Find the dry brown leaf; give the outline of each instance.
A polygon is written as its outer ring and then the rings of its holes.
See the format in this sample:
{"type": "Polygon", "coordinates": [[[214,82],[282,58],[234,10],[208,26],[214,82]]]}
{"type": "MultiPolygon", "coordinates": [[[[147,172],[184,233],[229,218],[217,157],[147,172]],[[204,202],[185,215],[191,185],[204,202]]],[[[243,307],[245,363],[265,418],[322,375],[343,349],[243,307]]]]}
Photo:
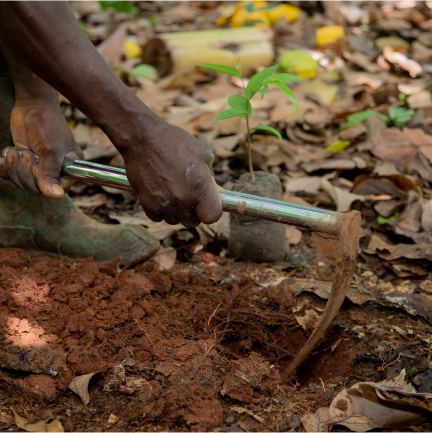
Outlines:
{"type": "Polygon", "coordinates": [[[111,424],[113,424],[117,422],[118,421],[118,417],[116,415],[112,414],[111,413],[108,419],[108,423],[111,424]]]}
{"type": "Polygon", "coordinates": [[[392,215],[396,212],[402,210],[400,209],[404,207],[404,202],[401,200],[387,200],[383,201],[380,201],[374,205],[374,208],[378,214],[386,218],[390,217],[392,215]]]}
{"type": "Polygon", "coordinates": [[[286,237],[290,245],[295,245],[299,244],[302,238],[302,232],[294,227],[287,225],[286,228],[286,237]]]}
{"type": "Polygon", "coordinates": [[[237,134],[231,136],[218,138],[214,139],[211,144],[215,152],[215,155],[222,158],[225,158],[233,155],[233,150],[239,143],[239,142],[243,140],[245,136],[244,134],[237,134]]]}
{"type": "Polygon", "coordinates": [[[388,243],[376,235],[373,234],[368,245],[367,250],[371,252],[376,252],[382,259],[390,261],[395,260],[402,257],[410,259],[426,259],[432,262],[432,245],[428,244],[401,244],[393,245],[388,243]]]}
{"type": "Polygon", "coordinates": [[[151,258],[158,263],[158,270],[162,271],[165,270],[171,269],[174,265],[176,260],[177,252],[174,248],[170,247],[166,248],[160,248],[156,254],[151,258]]]}
{"type": "Polygon", "coordinates": [[[304,330],[313,330],[320,317],[316,311],[312,309],[308,309],[303,316],[295,316],[298,323],[304,330]]]}
{"type": "Polygon", "coordinates": [[[409,72],[410,76],[415,78],[417,76],[422,73],[423,69],[415,60],[409,59],[403,54],[394,50],[392,47],[388,46],[383,48],[383,52],[384,58],[389,62],[395,64],[399,66],[403,69],[409,72]]]}
{"type": "Polygon", "coordinates": [[[421,218],[421,223],[423,230],[427,232],[432,231],[432,200],[429,200],[424,208],[421,218]]]}
{"type": "Polygon", "coordinates": [[[366,85],[372,89],[372,90],[376,90],[388,82],[388,73],[384,72],[372,74],[373,73],[363,72],[347,71],[344,73],[344,77],[348,86],[355,87],[361,85],[366,85]]]}
{"type": "Polygon", "coordinates": [[[142,225],[146,227],[149,233],[150,233],[158,239],[162,240],[179,230],[186,229],[182,224],[170,225],[163,221],[159,222],[154,222],[148,218],[140,206],[139,211],[133,214],[123,213],[117,213],[112,211],[108,214],[109,218],[116,220],[123,224],[131,224],[142,225]]]}
{"type": "Polygon", "coordinates": [[[381,69],[376,63],[371,62],[368,56],[358,51],[351,54],[347,52],[343,54],[345,58],[366,71],[373,74],[378,73],[382,70],[381,69]]]}
{"type": "Polygon", "coordinates": [[[70,383],[69,382],[68,388],[75,393],[80,397],[82,402],[85,406],[89,403],[90,399],[88,388],[89,383],[91,379],[97,372],[91,373],[79,376],[74,377],[70,383]]]}
{"type": "Polygon", "coordinates": [[[407,199],[409,191],[417,190],[418,188],[415,182],[402,175],[389,175],[385,176],[373,175],[360,175],[355,179],[352,190],[354,194],[369,195],[381,195],[383,194],[400,199],[407,199]]]}
{"type": "Polygon", "coordinates": [[[26,431],[35,432],[45,431],[46,429],[47,422],[42,420],[35,423],[30,423],[28,419],[23,417],[23,416],[18,415],[12,407],[11,406],[11,411],[14,413],[16,425],[26,431]]]}
{"type": "Polygon", "coordinates": [[[413,129],[404,128],[402,131],[397,128],[392,127],[383,130],[377,133],[373,138],[374,144],[372,149],[372,153],[383,161],[390,162],[408,168],[415,158],[418,152],[426,149],[432,147],[432,137],[419,128],[413,129]]]}
{"type": "Polygon", "coordinates": [[[392,396],[391,400],[386,399],[379,391],[389,392],[406,396],[414,396],[428,399],[432,398],[432,394],[422,393],[416,393],[414,388],[405,381],[405,370],[403,370],[398,377],[378,383],[359,383],[339,393],[330,405],[329,412],[330,424],[343,425],[354,431],[367,431],[374,428],[386,428],[399,427],[405,425],[419,425],[431,419],[432,412],[424,407],[412,404],[406,400],[400,399],[396,396],[392,396]]]}
{"type": "Polygon", "coordinates": [[[309,163],[303,164],[302,167],[306,172],[310,173],[314,171],[321,170],[353,170],[356,166],[355,162],[351,160],[341,159],[329,159],[321,161],[316,161],[309,163]]]}
{"type": "Polygon", "coordinates": [[[367,198],[363,195],[354,194],[348,191],[338,187],[333,186],[327,179],[321,178],[321,188],[331,197],[335,204],[338,212],[345,212],[349,210],[353,202],[357,200],[363,201],[367,198]]]}
{"type": "Polygon", "coordinates": [[[103,205],[107,202],[108,198],[107,194],[105,193],[98,193],[93,195],[87,196],[78,196],[73,198],[73,203],[74,201],[75,206],[82,208],[89,208],[93,207],[95,208],[103,205]]]}
{"type": "Polygon", "coordinates": [[[427,88],[429,84],[429,80],[423,78],[421,79],[412,79],[406,82],[399,83],[397,87],[400,92],[403,93],[407,95],[412,95],[417,94],[427,88]]]}
{"type": "Polygon", "coordinates": [[[429,107],[431,106],[432,98],[431,92],[427,91],[428,90],[424,90],[420,92],[412,95],[407,98],[407,101],[409,108],[414,109],[424,108],[429,107]]]}
{"type": "Polygon", "coordinates": [[[308,432],[331,432],[331,426],[329,408],[323,407],[318,409],[316,413],[309,413],[305,416],[301,418],[302,423],[307,433],[308,432]]]}
{"type": "Polygon", "coordinates": [[[129,25],[128,23],[122,23],[110,36],[97,46],[97,49],[106,62],[111,64],[117,67],[120,63],[121,58],[124,51],[124,42],[126,35],[127,29],[129,25]]]}
{"type": "Polygon", "coordinates": [[[299,204],[300,205],[307,206],[311,206],[311,204],[307,202],[303,199],[300,197],[295,196],[285,193],[283,197],[283,201],[285,201],[289,203],[299,204]]]}
{"type": "Polygon", "coordinates": [[[315,176],[308,176],[306,177],[302,177],[293,179],[289,179],[286,184],[286,191],[289,192],[307,191],[310,192],[317,192],[320,188],[321,177],[315,176]]]}
{"type": "Polygon", "coordinates": [[[348,394],[348,390],[342,390],[335,398],[331,404],[329,410],[329,416],[332,418],[333,424],[338,424],[347,426],[350,430],[359,432],[363,431],[367,431],[376,427],[376,425],[372,423],[368,417],[361,414],[356,414],[353,407],[353,402],[348,394]]]}
{"type": "Polygon", "coordinates": [[[64,429],[61,423],[58,419],[54,419],[50,424],[45,420],[41,420],[35,423],[29,423],[28,419],[19,415],[12,407],[11,409],[14,414],[15,418],[15,422],[18,427],[29,432],[64,432],[64,429]]]}
{"type": "Polygon", "coordinates": [[[76,142],[83,149],[85,160],[94,160],[102,157],[111,158],[118,155],[118,151],[103,131],[96,127],[86,125],[80,122],[73,130],[73,134],[76,142]]]}
{"type": "Polygon", "coordinates": [[[15,420],[14,416],[9,414],[5,412],[0,412],[0,423],[4,424],[1,426],[4,428],[9,428],[9,426],[15,422],[15,420]]]}

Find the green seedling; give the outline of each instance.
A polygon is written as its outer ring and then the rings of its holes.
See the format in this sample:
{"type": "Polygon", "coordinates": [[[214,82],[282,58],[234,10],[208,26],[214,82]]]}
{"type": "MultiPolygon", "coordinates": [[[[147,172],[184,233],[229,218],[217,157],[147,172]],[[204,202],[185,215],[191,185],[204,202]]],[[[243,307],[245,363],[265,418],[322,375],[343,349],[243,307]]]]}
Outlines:
{"type": "Polygon", "coordinates": [[[138,12],[138,7],[125,1],[99,1],[100,6],[102,10],[114,9],[117,12],[124,12],[128,14],[133,16],[137,14],[138,12]]]}
{"type": "Polygon", "coordinates": [[[377,221],[380,224],[390,224],[395,221],[396,221],[400,214],[401,213],[397,212],[391,216],[387,218],[384,217],[380,215],[378,216],[377,221]]]}
{"type": "Polygon", "coordinates": [[[230,109],[223,111],[217,115],[216,120],[217,121],[234,117],[241,117],[246,120],[247,132],[249,168],[253,184],[255,181],[252,162],[251,143],[251,130],[264,130],[272,133],[282,140],[281,134],[274,128],[267,125],[259,125],[250,129],[249,122],[252,112],[250,101],[255,94],[259,92],[262,100],[270,85],[274,85],[280,89],[292,101],[296,108],[298,113],[299,107],[296,99],[291,89],[287,87],[286,83],[298,82],[302,79],[298,77],[287,73],[282,73],[274,74],[279,66],[277,65],[271,66],[259,72],[251,77],[247,85],[245,85],[241,70],[241,63],[239,58],[236,68],[215,64],[199,64],[198,66],[206,68],[240,78],[243,86],[244,95],[232,95],[228,97],[228,102],[230,109]]]}
{"type": "Polygon", "coordinates": [[[372,116],[378,116],[386,122],[386,125],[390,127],[393,126],[397,127],[401,129],[411,120],[415,113],[415,111],[411,109],[407,109],[403,107],[396,107],[389,110],[389,115],[387,116],[381,113],[376,112],[367,110],[363,111],[347,116],[347,122],[339,129],[344,130],[361,123],[368,118],[372,116]]]}
{"type": "Polygon", "coordinates": [[[391,123],[395,126],[399,128],[401,128],[407,123],[411,120],[415,113],[415,111],[411,109],[407,109],[403,107],[396,107],[389,110],[389,118],[391,123]]]}

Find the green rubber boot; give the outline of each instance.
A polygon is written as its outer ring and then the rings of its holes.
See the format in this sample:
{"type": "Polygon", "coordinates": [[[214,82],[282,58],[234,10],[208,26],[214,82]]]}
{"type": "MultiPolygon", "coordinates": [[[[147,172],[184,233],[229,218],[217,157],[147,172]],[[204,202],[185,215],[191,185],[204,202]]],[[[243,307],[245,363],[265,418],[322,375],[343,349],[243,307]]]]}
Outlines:
{"type": "Polygon", "coordinates": [[[153,255],[159,249],[159,242],[142,227],[134,225],[110,225],[100,223],[88,217],[76,207],[67,195],[60,200],[54,200],[41,195],[33,196],[21,191],[10,182],[5,180],[0,180],[0,247],[9,247],[22,248],[31,256],[43,255],[57,258],[66,256],[71,259],[93,257],[95,261],[108,262],[117,257],[122,257],[122,264],[134,264],[144,261],[153,255]]]}
{"type": "MultiPolygon", "coordinates": [[[[130,265],[140,263],[155,254],[159,247],[159,241],[147,232],[143,227],[134,225],[112,225],[102,224],[88,217],[78,209],[67,195],[60,200],[54,200],[41,195],[33,196],[16,188],[11,182],[0,179],[0,248],[22,248],[31,256],[49,256],[54,258],[67,257],[71,259],[92,257],[98,262],[108,262],[117,257],[122,257],[122,265],[130,265]]],[[[14,93],[13,82],[5,60],[0,50],[0,150],[7,146],[13,145],[10,129],[10,114],[14,104],[14,93]]]]}

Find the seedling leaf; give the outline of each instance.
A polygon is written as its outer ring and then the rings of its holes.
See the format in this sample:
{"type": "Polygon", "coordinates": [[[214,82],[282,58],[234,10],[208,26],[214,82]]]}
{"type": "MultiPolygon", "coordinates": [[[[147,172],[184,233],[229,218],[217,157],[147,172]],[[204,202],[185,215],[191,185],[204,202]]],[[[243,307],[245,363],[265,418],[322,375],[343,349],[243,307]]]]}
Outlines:
{"type": "Polygon", "coordinates": [[[210,64],[203,63],[201,64],[196,65],[202,67],[203,67],[220,72],[240,78],[241,78],[240,72],[231,67],[225,66],[224,65],[210,64]]]}
{"type": "Polygon", "coordinates": [[[377,221],[380,224],[389,224],[396,220],[400,215],[398,212],[387,218],[384,217],[380,215],[378,216],[377,221]]]}
{"type": "Polygon", "coordinates": [[[298,115],[299,109],[299,107],[296,99],[294,94],[291,89],[290,89],[284,84],[280,82],[275,82],[274,84],[284,93],[286,94],[293,103],[296,108],[298,115]]]}
{"type": "Polygon", "coordinates": [[[114,9],[117,12],[124,12],[130,15],[137,15],[139,8],[125,1],[99,1],[100,6],[103,11],[107,10],[110,8],[114,9]]]}
{"type": "Polygon", "coordinates": [[[401,128],[408,122],[411,120],[415,112],[411,109],[407,109],[403,107],[395,107],[389,111],[389,116],[390,118],[393,122],[396,127],[401,128]]]}
{"type": "Polygon", "coordinates": [[[231,108],[235,110],[240,110],[246,113],[247,109],[247,99],[242,95],[232,95],[228,97],[228,103],[231,108]]]}
{"type": "Polygon", "coordinates": [[[246,114],[246,112],[236,110],[232,109],[228,109],[230,110],[225,110],[220,113],[217,115],[215,123],[219,121],[220,120],[222,120],[238,116],[245,116],[246,114]]]}
{"type": "Polygon", "coordinates": [[[268,83],[272,83],[273,84],[277,82],[284,83],[290,83],[300,81],[302,79],[297,76],[291,74],[285,73],[278,73],[280,74],[275,74],[270,76],[263,80],[262,84],[268,83]]]}
{"type": "Polygon", "coordinates": [[[375,115],[387,122],[389,119],[388,117],[380,113],[373,111],[365,110],[367,111],[363,111],[356,113],[347,116],[347,123],[343,125],[343,126],[339,129],[344,130],[361,123],[368,118],[375,115]]]}
{"type": "Polygon", "coordinates": [[[263,70],[254,75],[249,81],[248,85],[246,87],[246,96],[250,99],[258,90],[261,87],[263,80],[270,76],[275,72],[278,67],[278,65],[274,65],[263,70]]]}
{"type": "Polygon", "coordinates": [[[282,137],[280,133],[275,128],[265,125],[259,125],[250,129],[252,130],[262,130],[270,132],[277,136],[282,142],[282,137]]]}
{"type": "Polygon", "coordinates": [[[141,65],[136,66],[131,70],[130,74],[131,76],[144,78],[151,79],[155,79],[156,77],[156,70],[153,66],[145,64],[141,64],[141,65]]]}
{"type": "Polygon", "coordinates": [[[266,93],[268,89],[268,85],[264,85],[259,91],[258,89],[258,93],[261,95],[261,99],[263,99],[265,94],[266,93]]]}

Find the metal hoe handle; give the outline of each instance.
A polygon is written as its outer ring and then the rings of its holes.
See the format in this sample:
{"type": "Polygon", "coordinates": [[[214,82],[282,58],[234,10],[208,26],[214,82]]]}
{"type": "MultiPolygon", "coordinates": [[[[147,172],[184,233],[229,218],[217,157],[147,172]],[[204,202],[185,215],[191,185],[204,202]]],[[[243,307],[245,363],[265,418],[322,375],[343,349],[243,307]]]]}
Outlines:
{"type": "MultiPolygon", "coordinates": [[[[223,211],[253,217],[258,219],[287,224],[333,235],[339,235],[344,214],[312,207],[295,204],[223,189],[220,189],[223,211]]],[[[62,164],[62,176],[84,182],[126,190],[133,191],[126,176],[125,170],[86,161],[65,158],[62,164]]],[[[3,156],[5,156],[10,147],[3,149],[3,156]]]]}

